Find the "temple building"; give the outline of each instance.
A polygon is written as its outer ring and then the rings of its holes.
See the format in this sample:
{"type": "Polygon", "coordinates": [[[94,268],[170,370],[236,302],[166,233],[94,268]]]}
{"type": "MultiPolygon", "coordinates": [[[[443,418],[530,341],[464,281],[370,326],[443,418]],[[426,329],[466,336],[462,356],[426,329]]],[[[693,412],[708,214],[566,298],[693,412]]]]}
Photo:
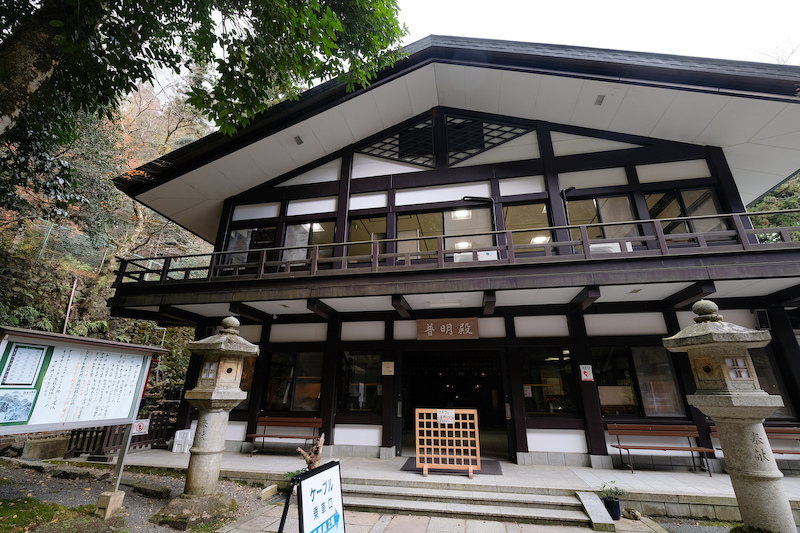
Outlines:
{"type": "MultiPolygon", "coordinates": [[[[800,67],[552,45],[432,36],[406,47],[408,55],[366,87],[348,93],[344,82],[327,82],[269,109],[232,137],[214,133],[144,166],[138,179],[117,179],[117,186],[137,200],[214,244],[214,254],[123,260],[110,306],[114,315],[196,327],[198,338],[213,332],[228,315],[241,320],[241,335],[261,347],[242,380],[249,397],[231,413],[226,440],[234,448],[256,431],[258,418],[320,418],[331,453],[372,457],[414,454],[410,431],[415,407],[476,407],[481,433],[500,443],[493,454],[523,464],[607,465],[616,452],[607,424],[696,424],[700,446],[712,446],[708,420],[685,400],[696,389],[687,356],[666,351],[661,340],[692,323],[691,304],[705,296],[718,304],[726,322],[772,331],[773,343],[752,353],[761,387],[785,401],[767,424],[797,425],[800,406],[800,350],[795,334],[800,287],[800,228],[760,227],[775,217],[748,214],[744,208],[800,169],[800,67]]],[[[191,389],[205,368],[193,357],[185,384],[191,389]]],[[[193,414],[186,403],[179,416],[180,427],[190,427],[193,414]]],[[[675,452],[660,455],[680,463],[688,454],[675,452]]]]}

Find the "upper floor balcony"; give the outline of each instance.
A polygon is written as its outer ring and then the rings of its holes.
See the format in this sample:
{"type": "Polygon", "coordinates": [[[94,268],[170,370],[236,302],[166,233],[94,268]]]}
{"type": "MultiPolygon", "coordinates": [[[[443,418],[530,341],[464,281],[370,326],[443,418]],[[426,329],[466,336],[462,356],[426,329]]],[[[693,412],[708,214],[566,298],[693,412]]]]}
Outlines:
{"type": "Polygon", "coordinates": [[[534,228],[492,232],[380,239],[365,241],[228,251],[196,255],[127,259],[121,261],[115,286],[176,284],[249,280],[272,280],[406,272],[413,271],[530,265],[559,262],[568,263],[657,257],[712,255],[800,248],[800,226],[782,224],[800,214],[800,209],[780,211],[740,213],[534,228]]]}

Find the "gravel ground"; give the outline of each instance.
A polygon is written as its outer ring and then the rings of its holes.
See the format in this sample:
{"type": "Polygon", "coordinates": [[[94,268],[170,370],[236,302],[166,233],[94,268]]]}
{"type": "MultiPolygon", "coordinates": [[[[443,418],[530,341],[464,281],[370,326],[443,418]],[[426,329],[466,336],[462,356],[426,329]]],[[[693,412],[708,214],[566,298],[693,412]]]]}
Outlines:
{"type": "MultiPolygon", "coordinates": [[[[92,504],[96,505],[100,494],[113,488],[109,480],[101,480],[94,477],[112,470],[80,469],[94,474],[95,476],[73,479],[64,479],[53,476],[54,468],[48,464],[48,471],[42,472],[8,461],[0,461],[0,499],[31,497],[47,502],[72,507],[92,504]]],[[[147,521],[170,499],[160,500],[144,496],[136,492],[129,486],[121,485],[120,489],[126,492],[123,503],[123,512],[125,520],[125,529],[130,532],[144,532],[173,533],[176,531],[166,526],[158,526],[147,521]]],[[[219,481],[219,490],[238,502],[233,519],[241,518],[258,510],[264,503],[259,499],[262,489],[258,487],[244,486],[230,481],[219,481]]],[[[171,488],[170,500],[183,492],[184,479],[179,477],[129,473],[125,472],[125,478],[131,477],[141,481],[171,488]]]]}

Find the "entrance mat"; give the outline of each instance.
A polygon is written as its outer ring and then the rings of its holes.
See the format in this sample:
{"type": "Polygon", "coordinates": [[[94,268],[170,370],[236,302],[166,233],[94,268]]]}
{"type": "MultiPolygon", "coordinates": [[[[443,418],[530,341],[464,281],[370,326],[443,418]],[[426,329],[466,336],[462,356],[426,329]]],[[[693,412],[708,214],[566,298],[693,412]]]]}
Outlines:
{"type": "MultiPolygon", "coordinates": [[[[488,459],[482,459],[481,462],[482,469],[473,471],[474,474],[491,475],[502,475],[501,461],[488,459]]],[[[422,468],[416,468],[416,457],[409,457],[400,470],[403,471],[422,472],[422,468]]],[[[441,468],[430,468],[429,473],[459,474],[460,475],[467,474],[467,470],[461,470],[441,468]]]]}

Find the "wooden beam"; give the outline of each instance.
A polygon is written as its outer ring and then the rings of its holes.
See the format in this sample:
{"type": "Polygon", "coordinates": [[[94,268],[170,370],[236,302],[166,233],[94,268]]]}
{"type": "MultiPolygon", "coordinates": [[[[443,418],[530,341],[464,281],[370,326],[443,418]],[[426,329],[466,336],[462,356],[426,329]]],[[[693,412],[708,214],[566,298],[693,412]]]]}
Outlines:
{"type": "Polygon", "coordinates": [[[273,322],[273,316],[270,314],[252,307],[241,302],[231,302],[229,306],[230,312],[241,317],[244,317],[254,321],[260,324],[273,322]]]}
{"type": "Polygon", "coordinates": [[[490,290],[488,291],[484,291],[483,296],[483,312],[484,316],[491,316],[494,314],[496,302],[496,294],[494,290],[490,290]]]}
{"type": "Polygon", "coordinates": [[[664,300],[665,308],[671,308],[678,309],[694,303],[699,300],[716,292],[716,288],[714,282],[709,280],[697,282],[675,293],[664,300]]]}
{"type": "Polygon", "coordinates": [[[330,318],[336,316],[337,312],[331,307],[324,303],[318,299],[312,298],[307,301],[307,309],[313,312],[322,318],[326,320],[330,320],[330,318]]]}
{"type": "Polygon", "coordinates": [[[392,297],[392,304],[395,309],[400,316],[407,319],[411,318],[411,312],[412,310],[410,306],[403,295],[398,294],[394,294],[392,297]]]}
{"type": "Polygon", "coordinates": [[[207,317],[168,305],[160,305],[158,313],[160,317],[166,317],[170,319],[173,319],[188,325],[196,325],[210,319],[212,317],[207,317]]]}
{"type": "Polygon", "coordinates": [[[769,294],[764,297],[766,301],[773,305],[778,306],[796,305],[800,300],[800,284],[786,289],[769,294]]]}
{"type": "Polygon", "coordinates": [[[595,285],[590,285],[583,288],[579,294],[574,297],[570,303],[571,306],[579,308],[584,311],[590,306],[601,296],[599,286],[595,285]]]}

